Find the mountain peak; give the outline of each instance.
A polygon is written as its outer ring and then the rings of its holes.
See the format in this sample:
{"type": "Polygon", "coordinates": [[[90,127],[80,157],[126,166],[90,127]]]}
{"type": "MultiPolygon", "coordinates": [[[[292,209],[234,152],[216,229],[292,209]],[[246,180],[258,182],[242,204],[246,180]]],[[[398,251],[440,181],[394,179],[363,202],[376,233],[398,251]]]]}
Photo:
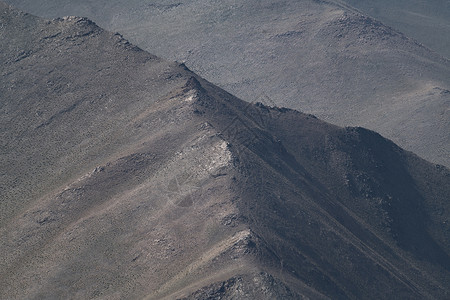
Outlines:
{"type": "Polygon", "coordinates": [[[191,72],[183,65],[158,58],[129,44],[122,45],[120,36],[97,28],[90,21],[77,17],[49,22],[38,18],[1,14],[2,22],[9,30],[3,30],[0,57],[4,62],[0,81],[1,109],[0,120],[1,165],[0,188],[0,253],[6,253],[0,261],[0,292],[6,298],[78,298],[201,299],[216,298],[267,299],[306,298],[321,299],[444,298],[450,293],[449,170],[435,166],[404,150],[374,132],[359,128],[340,128],[298,111],[245,102],[191,72]]]}

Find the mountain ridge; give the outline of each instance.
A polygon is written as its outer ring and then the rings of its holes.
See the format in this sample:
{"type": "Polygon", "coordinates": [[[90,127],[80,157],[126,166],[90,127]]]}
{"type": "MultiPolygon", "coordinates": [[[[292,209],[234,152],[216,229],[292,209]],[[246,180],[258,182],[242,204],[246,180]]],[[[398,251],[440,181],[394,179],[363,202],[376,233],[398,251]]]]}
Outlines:
{"type": "Polygon", "coordinates": [[[149,3],[138,0],[127,2],[126,6],[119,1],[98,2],[82,1],[67,3],[51,3],[45,0],[16,3],[23,9],[48,17],[69,14],[87,15],[109,30],[122,32],[131,42],[150,52],[167,59],[183,62],[196,73],[243,99],[257,101],[268,96],[274,104],[307,112],[340,126],[362,126],[379,132],[402,146],[433,162],[449,166],[450,149],[447,131],[449,120],[448,108],[450,97],[440,92],[450,90],[450,62],[392,27],[388,26],[341,1],[248,1],[244,3],[229,1],[218,3],[210,0],[155,2],[149,3]]]}
{"type": "Polygon", "coordinates": [[[226,299],[351,298],[407,297],[413,299],[446,297],[449,293],[449,190],[450,170],[425,161],[366,129],[339,127],[294,110],[244,102],[193,73],[182,64],[162,60],[129,44],[119,36],[102,30],[86,35],[95,26],[78,18],[68,18],[50,22],[1,7],[1,24],[10,24],[11,30],[0,47],[5,68],[1,78],[2,123],[0,250],[4,255],[0,261],[0,293],[9,299],[32,298],[195,298],[222,297],[226,299]],[[17,61],[16,46],[30,54],[17,61]],[[54,36],[49,44],[45,36],[54,36]]]}

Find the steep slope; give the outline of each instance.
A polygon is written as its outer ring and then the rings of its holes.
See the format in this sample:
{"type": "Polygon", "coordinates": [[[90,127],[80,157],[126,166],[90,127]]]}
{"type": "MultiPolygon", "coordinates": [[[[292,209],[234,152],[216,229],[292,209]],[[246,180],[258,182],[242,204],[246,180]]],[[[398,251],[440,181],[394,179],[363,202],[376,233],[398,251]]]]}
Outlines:
{"type": "Polygon", "coordinates": [[[450,173],[448,169],[431,164],[404,150],[373,132],[359,128],[340,128],[296,111],[246,103],[197,76],[184,66],[162,60],[131,45],[119,36],[102,30],[87,19],[71,17],[48,21],[24,14],[0,3],[2,75],[0,85],[1,104],[0,251],[0,294],[2,299],[44,298],[107,299],[132,298],[165,299],[276,299],[447,298],[450,292],[450,262],[449,217],[450,173]]]}
{"type": "Polygon", "coordinates": [[[211,124],[220,131],[238,155],[238,166],[243,180],[235,182],[240,196],[238,204],[239,211],[248,222],[254,233],[275,258],[274,262],[282,279],[286,272],[331,298],[439,298],[448,295],[450,268],[448,224],[449,211],[450,173],[447,169],[429,164],[373,132],[360,128],[341,128],[327,124],[309,115],[285,109],[270,108],[260,104],[255,107],[236,102],[234,109],[240,112],[235,119],[223,122],[224,108],[212,107],[210,96],[206,104],[200,101],[198,110],[206,115],[211,112],[211,124]],[[387,291],[381,286],[390,286],[387,291]]]}
{"type": "Polygon", "coordinates": [[[188,67],[203,77],[241,98],[256,101],[269,97],[274,104],[304,111],[341,126],[363,126],[381,133],[402,146],[433,162],[450,166],[449,110],[450,102],[450,62],[399,32],[337,1],[288,0],[284,1],[259,0],[243,1],[228,0],[224,1],[201,0],[191,1],[93,1],[85,0],[56,2],[47,0],[19,1],[8,0],[23,9],[47,17],[76,14],[90,17],[106,28],[123,33],[134,43],[155,54],[171,60],[184,61],[188,67]]]}

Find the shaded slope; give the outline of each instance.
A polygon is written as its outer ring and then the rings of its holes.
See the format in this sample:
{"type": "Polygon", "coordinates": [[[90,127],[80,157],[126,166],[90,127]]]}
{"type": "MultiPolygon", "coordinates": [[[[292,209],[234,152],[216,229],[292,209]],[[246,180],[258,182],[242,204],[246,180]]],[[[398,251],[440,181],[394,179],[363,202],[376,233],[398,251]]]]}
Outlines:
{"type": "Polygon", "coordinates": [[[88,16],[107,28],[123,33],[134,43],[155,54],[172,60],[185,61],[186,65],[200,75],[243,99],[258,101],[267,95],[275,104],[300,110],[314,114],[327,121],[343,126],[363,126],[377,131],[404,147],[433,162],[450,166],[449,114],[450,66],[449,61],[392,28],[335,1],[290,0],[286,1],[213,1],[209,0],[181,1],[123,1],[53,1],[41,0],[37,1],[9,1],[28,11],[49,17],[71,14],[88,16]]]}
{"type": "Polygon", "coordinates": [[[4,299],[40,298],[142,298],[157,299],[222,297],[226,299],[347,298],[446,298],[449,292],[449,170],[431,164],[399,148],[375,133],[362,129],[342,129],[296,111],[246,103],[200,78],[181,65],[164,61],[142,51],[85,19],[66,18],[49,22],[18,12],[0,4],[2,20],[8,30],[2,31],[2,70],[1,85],[2,121],[0,251],[0,293],[4,299]],[[18,60],[17,47],[29,54],[18,60]]]}
{"type": "MultiPolygon", "coordinates": [[[[222,110],[215,109],[213,123],[231,143],[231,148],[239,153],[240,168],[243,178],[240,192],[242,197],[238,205],[240,212],[244,214],[254,231],[275,256],[280,268],[297,277],[328,296],[338,298],[418,298],[441,297],[448,292],[448,280],[450,265],[448,231],[448,199],[450,177],[447,169],[430,165],[405,152],[377,134],[360,128],[343,129],[329,125],[310,116],[287,110],[272,109],[262,105],[246,108],[244,103],[237,110],[246,112],[235,123],[239,130],[231,130],[219,122],[222,110]],[[432,182],[439,186],[438,190],[423,189],[432,182]],[[434,294],[433,289],[442,289],[442,295],[434,294]],[[390,286],[389,290],[382,290],[383,285],[390,286]],[[429,282],[420,276],[429,277],[429,282]]],[[[206,115],[209,109],[204,109],[206,115]]]]}

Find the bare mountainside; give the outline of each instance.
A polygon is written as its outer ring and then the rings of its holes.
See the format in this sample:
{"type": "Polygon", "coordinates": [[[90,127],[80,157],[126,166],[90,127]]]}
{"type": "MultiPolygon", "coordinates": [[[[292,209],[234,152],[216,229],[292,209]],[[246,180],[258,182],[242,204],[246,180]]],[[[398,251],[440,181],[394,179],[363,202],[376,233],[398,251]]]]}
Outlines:
{"type": "MultiPolygon", "coordinates": [[[[191,1],[157,0],[152,1],[134,0],[94,1],[90,0],[64,1],[35,0],[31,1],[7,0],[25,10],[46,17],[55,17],[63,15],[79,15],[89,17],[109,30],[121,32],[133,43],[154,54],[171,60],[184,61],[188,67],[201,76],[241,98],[256,101],[268,97],[276,104],[310,113],[340,126],[363,126],[377,131],[404,147],[433,162],[450,166],[450,91],[450,61],[397,31],[339,1],[287,0],[263,0],[237,1],[195,0],[191,1]]],[[[437,29],[431,37],[446,40],[437,29]]],[[[417,0],[414,5],[420,11],[417,0]]]]}
{"type": "Polygon", "coordinates": [[[247,103],[204,80],[182,65],[165,61],[143,51],[115,34],[104,31],[85,18],[69,17],[48,21],[14,10],[0,2],[1,121],[0,154],[0,294],[2,299],[244,299],[446,299],[450,293],[450,230],[449,219],[450,173],[448,169],[427,162],[371,131],[360,128],[339,128],[297,111],[247,103]]]}
{"type": "Polygon", "coordinates": [[[378,19],[388,25],[396,28],[419,41],[444,56],[450,59],[450,2],[446,0],[406,0],[386,1],[356,0],[340,0],[360,10],[369,15],[378,19]]]}

